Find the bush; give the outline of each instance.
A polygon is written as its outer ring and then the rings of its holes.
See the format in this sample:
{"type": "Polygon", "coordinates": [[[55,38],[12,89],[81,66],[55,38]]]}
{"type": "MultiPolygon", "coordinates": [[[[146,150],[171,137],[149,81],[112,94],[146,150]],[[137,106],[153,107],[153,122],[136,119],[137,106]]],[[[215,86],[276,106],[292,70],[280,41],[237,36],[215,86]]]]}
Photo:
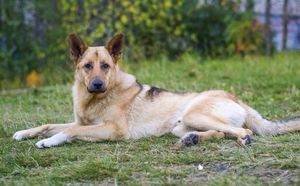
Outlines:
{"type": "Polygon", "coordinates": [[[262,41],[259,29],[252,30],[253,16],[246,16],[238,11],[239,1],[231,0],[216,0],[208,4],[200,4],[198,0],[183,1],[179,0],[144,0],[140,1],[126,0],[111,1],[107,0],[97,1],[93,0],[89,1],[80,0],[74,1],[67,0],[37,1],[2,1],[1,8],[2,13],[0,38],[1,44],[0,61],[0,88],[25,86],[27,77],[34,72],[42,79],[35,82],[46,83],[65,82],[65,79],[55,78],[52,82],[51,78],[44,76],[51,74],[50,70],[62,69],[71,70],[72,66],[68,58],[68,48],[66,40],[68,34],[74,32],[80,35],[90,45],[103,45],[107,39],[117,32],[126,32],[126,58],[136,62],[145,58],[157,57],[161,55],[166,55],[174,58],[185,52],[195,52],[203,56],[227,56],[236,53],[251,53],[259,51],[262,41]],[[242,45],[250,48],[241,50],[242,45]],[[252,38],[246,38],[250,34],[252,38]]]}
{"type": "Polygon", "coordinates": [[[245,14],[238,19],[233,21],[228,25],[227,30],[226,36],[227,46],[227,51],[230,55],[235,53],[243,55],[248,54],[261,53],[263,52],[264,40],[263,36],[264,30],[263,25],[258,22],[259,21],[250,17],[249,19],[249,15],[245,14]]]}

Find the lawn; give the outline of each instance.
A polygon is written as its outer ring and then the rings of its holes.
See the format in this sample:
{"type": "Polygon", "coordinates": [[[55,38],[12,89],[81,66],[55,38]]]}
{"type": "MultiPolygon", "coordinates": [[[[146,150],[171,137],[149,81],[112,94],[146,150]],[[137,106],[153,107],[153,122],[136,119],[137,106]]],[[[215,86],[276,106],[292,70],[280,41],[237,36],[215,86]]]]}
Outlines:
{"type": "MultiPolygon", "coordinates": [[[[208,141],[179,151],[172,148],[177,139],[170,135],[143,139],[114,142],[89,143],[77,141],[73,143],[54,148],[39,150],[34,148],[34,143],[42,138],[16,142],[12,141],[12,134],[19,130],[37,126],[47,123],[63,123],[72,121],[72,109],[71,85],[58,85],[32,89],[1,91],[0,96],[0,155],[0,185],[35,185],[98,184],[135,185],[171,184],[178,185],[300,185],[300,133],[263,137],[255,136],[252,145],[245,147],[241,147],[232,139],[227,139],[208,141]],[[203,170],[198,170],[199,163],[203,166],[203,170]]],[[[186,55],[175,61],[165,59],[127,63],[123,61],[123,68],[136,75],[140,82],[159,86],[175,92],[194,91],[202,91],[212,89],[223,89],[235,94],[257,110],[268,119],[280,119],[300,115],[300,55],[293,53],[279,54],[271,58],[261,57],[251,57],[214,60],[208,59],[204,60],[194,55],[186,55]]]]}

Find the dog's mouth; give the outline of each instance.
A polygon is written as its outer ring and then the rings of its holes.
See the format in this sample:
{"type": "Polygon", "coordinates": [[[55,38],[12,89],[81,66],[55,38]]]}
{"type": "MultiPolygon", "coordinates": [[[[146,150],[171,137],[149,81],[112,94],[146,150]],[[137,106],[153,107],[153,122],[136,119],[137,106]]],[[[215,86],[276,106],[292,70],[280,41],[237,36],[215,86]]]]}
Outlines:
{"type": "Polygon", "coordinates": [[[106,88],[96,89],[89,89],[89,87],[87,87],[87,91],[92,94],[100,94],[106,92],[106,88]]]}

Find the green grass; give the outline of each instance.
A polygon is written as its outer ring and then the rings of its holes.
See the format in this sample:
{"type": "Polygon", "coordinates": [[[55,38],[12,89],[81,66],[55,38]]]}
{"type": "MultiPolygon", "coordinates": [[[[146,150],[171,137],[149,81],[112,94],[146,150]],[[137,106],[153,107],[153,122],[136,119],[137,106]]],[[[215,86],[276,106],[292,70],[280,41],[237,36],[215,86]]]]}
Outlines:
{"type": "MultiPolygon", "coordinates": [[[[159,184],[174,185],[300,185],[300,133],[295,133],[278,136],[254,137],[254,142],[251,146],[241,147],[236,144],[235,140],[229,139],[216,140],[204,142],[196,146],[179,151],[172,148],[177,139],[170,135],[143,139],[114,142],[88,143],[79,141],[58,147],[42,150],[35,149],[33,145],[41,138],[17,142],[12,141],[11,136],[15,131],[48,123],[63,123],[72,121],[72,112],[71,85],[59,85],[35,89],[13,90],[0,92],[0,185],[46,185],[89,184],[148,185],[159,184]],[[201,171],[196,169],[200,163],[205,168],[201,171]]],[[[277,119],[300,115],[300,54],[290,53],[292,54],[279,54],[272,58],[259,57],[235,58],[224,60],[202,60],[198,56],[186,55],[174,62],[164,59],[135,63],[123,63],[124,68],[135,74],[140,82],[156,85],[175,92],[194,91],[202,91],[210,89],[223,89],[233,93],[255,108],[268,119],[277,119]]]]}

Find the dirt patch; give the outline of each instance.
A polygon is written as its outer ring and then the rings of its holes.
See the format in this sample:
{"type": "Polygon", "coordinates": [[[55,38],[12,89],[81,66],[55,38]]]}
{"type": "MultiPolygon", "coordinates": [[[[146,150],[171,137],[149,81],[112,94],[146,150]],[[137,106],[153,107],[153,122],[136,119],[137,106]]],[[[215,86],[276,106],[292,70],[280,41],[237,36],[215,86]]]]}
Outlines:
{"type": "MultiPolygon", "coordinates": [[[[183,172],[181,171],[188,172],[184,179],[181,178],[180,180],[187,184],[192,183],[201,183],[205,185],[205,183],[209,183],[211,180],[216,178],[216,176],[226,178],[227,176],[236,177],[247,177],[255,179],[256,178],[262,180],[266,184],[272,184],[279,183],[285,185],[295,185],[299,180],[300,171],[296,169],[295,170],[273,169],[268,168],[265,166],[260,164],[248,166],[249,167],[245,166],[235,165],[228,162],[221,162],[215,161],[217,162],[201,163],[202,167],[203,165],[203,170],[199,170],[198,167],[199,164],[195,164],[180,166],[170,166],[168,167],[158,166],[157,169],[165,170],[172,173],[171,175],[176,175],[176,172],[183,172]]],[[[177,182],[176,177],[173,177],[171,180],[177,182]]]]}

